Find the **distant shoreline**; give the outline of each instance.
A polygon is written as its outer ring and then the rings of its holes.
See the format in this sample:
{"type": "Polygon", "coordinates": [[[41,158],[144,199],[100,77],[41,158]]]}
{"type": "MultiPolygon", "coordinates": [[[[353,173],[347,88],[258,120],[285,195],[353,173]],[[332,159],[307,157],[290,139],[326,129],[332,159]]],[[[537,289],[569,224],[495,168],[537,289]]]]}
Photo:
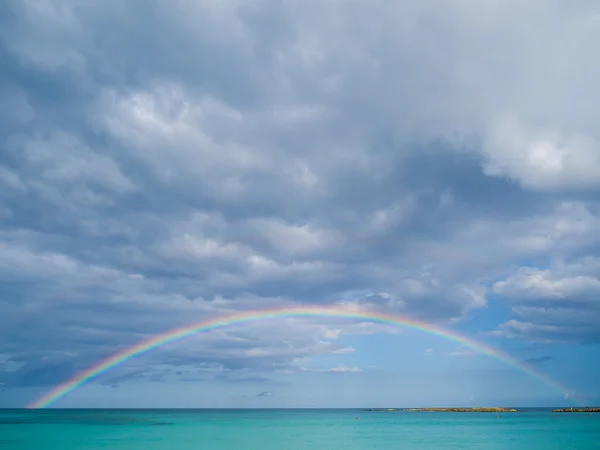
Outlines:
{"type": "Polygon", "coordinates": [[[212,408],[208,407],[194,408],[182,408],[162,407],[158,408],[136,407],[85,407],[53,408],[35,409],[19,407],[0,407],[0,411],[6,412],[17,411],[22,411],[34,413],[69,412],[95,411],[118,412],[124,412],[128,411],[137,412],[154,412],[158,411],[173,412],[187,412],[191,411],[206,412],[264,411],[342,411],[389,412],[523,412],[538,411],[562,413],[600,413],[600,406],[572,408],[568,407],[559,408],[531,406],[519,406],[518,408],[496,407],[481,407],[465,408],[461,407],[429,408],[403,408],[405,407],[391,408],[339,407],[298,407],[294,408],[288,407],[251,408],[245,407],[240,408],[228,407],[212,408]]]}
{"type": "Polygon", "coordinates": [[[584,408],[568,408],[554,409],[553,412],[562,413],[600,413],[600,407],[592,407],[586,408],[588,407],[584,408]]]}
{"type": "Polygon", "coordinates": [[[377,408],[367,409],[364,411],[383,412],[395,412],[399,411],[414,412],[485,412],[489,413],[512,412],[517,412],[518,410],[513,408],[493,407],[475,407],[471,408],[405,408],[401,409],[391,408],[377,408]]]}
{"type": "MultiPolygon", "coordinates": [[[[494,413],[517,412],[522,412],[524,411],[513,408],[499,407],[472,407],[470,408],[367,408],[363,411],[372,412],[457,412],[461,413],[465,412],[494,413]]],[[[566,408],[553,409],[552,412],[559,413],[600,413],[600,407],[596,407],[574,408],[570,407],[566,408]]]]}

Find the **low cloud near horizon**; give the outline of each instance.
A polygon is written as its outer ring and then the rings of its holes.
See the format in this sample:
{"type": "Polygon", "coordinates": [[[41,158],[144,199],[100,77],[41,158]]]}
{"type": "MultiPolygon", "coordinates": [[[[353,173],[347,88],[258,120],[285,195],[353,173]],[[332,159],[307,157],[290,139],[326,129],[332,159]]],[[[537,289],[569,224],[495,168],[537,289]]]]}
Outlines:
{"type": "Polygon", "coordinates": [[[268,391],[263,391],[256,396],[261,397],[272,397],[275,395],[272,392],[268,391]]]}
{"type": "MultiPolygon", "coordinates": [[[[361,308],[409,317],[458,331],[515,355],[516,360],[541,364],[554,377],[589,396],[600,393],[600,382],[576,374],[597,370],[600,359],[600,114],[596,42],[600,38],[599,5],[593,2],[540,1],[326,2],[287,0],[96,2],[84,0],[6,0],[0,26],[0,143],[0,386],[12,396],[0,396],[0,404],[21,406],[74,374],[131,345],[186,324],[242,311],[307,305],[361,308]]],[[[372,386],[359,393],[367,398],[406,378],[397,395],[414,395],[408,380],[426,380],[456,394],[448,402],[467,398],[488,399],[483,380],[507,380],[499,367],[494,379],[483,375],[480,359],[447,357],[472,355],[472,351],[384,325],[341,318],[289,317],[224,328],[165,345],[100,377],[71,404],[93,405],[119,397],[141,403],[159,380],[171,397],[184,399],[188,386],[212,386],[193,401],[231,396],[232,401],[266,394],[273,384],[285,405],[320,404],[334,388],[358,396],[355,383],[372,386]],[[320,385],[325,394],[303,395],[320,385]]],[[[540,387],[535,399],[563,395],[540,387]]],[[[493,394],[514,392],[502,384],[493,394]]]]}
{"type": "Polygon", "coordinates": [[[532,364],[542,363],[556,359],[555,357],[547,355],[548,356],[534,357],[528,358],[524,360],[525,363],[532,364]]]}

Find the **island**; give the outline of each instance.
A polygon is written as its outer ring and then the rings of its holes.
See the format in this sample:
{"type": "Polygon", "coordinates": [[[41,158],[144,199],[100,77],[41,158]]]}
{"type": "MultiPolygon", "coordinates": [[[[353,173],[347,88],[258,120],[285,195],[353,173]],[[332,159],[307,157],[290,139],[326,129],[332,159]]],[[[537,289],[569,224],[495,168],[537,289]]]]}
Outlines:
{"type": "Polygon", "coordinates": [[[364,411],[377,412],[395,412],[399,411],[398,409],[394,408],[369,408],[364,410],[364,411]]]}
{"type": "Polygon", "coordinates": [[[410,408],[403,410],[410,412],[479,412],[490,413],[513,412],[517,412],[517,409],[512,408],[496,407],[473,407],[471,408],[410,408]]]}
{"type": "Polygon", "coordinates": [[[600,407],[594,407],[576,408],[568,407],[570,408],[565,408],[557,409],[553,410],[553,412],[564,413],[600,413],[600,407]]]}

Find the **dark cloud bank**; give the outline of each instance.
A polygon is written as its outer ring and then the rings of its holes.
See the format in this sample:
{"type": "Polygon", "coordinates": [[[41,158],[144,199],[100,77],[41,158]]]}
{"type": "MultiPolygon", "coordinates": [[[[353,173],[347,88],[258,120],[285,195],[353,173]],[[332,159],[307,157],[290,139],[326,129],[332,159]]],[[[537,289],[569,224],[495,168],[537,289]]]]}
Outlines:
{"type": "MultiPolygon", "coordinates": [[[[144,338],[193,321],[225,313],[279,305],[354,303],[445,324],[460,324],[486,312],[491,302],[509,316],[484,330],[501,345],[509,338],[546,344],[600,342],[600,155],[596,74],[600,66],[592,56],[600,28],[587,20],[593,4],[575,6],[564,2],[450,3],[270,2],[96,2],[5,1],[0,28],[0,292],[0,384],[8,386],[39,386],[57,383],[94,362],[144,338]],[[514,22],[515,6],[523,20],[514,22]]],[[[388,328],[358,326],[351,322],[290,321],[268,324],[269,339],[258,326],[201,337],[196,345],[182,343],[106,379],[109,386],[138,375],[151,380],[161,365],[186,369],[173,377],[217,376],[243,370],[300,370],[302,358],[343,350],[336,341],[343,334],[386,332],[388,328]]],[[[539,364],[551,357],[528,359],[539,364]]]]}

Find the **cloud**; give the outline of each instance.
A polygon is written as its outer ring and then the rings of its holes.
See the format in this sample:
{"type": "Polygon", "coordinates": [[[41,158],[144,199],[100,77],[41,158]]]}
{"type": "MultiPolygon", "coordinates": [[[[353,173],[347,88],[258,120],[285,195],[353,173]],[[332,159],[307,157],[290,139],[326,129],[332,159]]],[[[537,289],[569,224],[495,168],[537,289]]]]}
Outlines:
{"type": "MultiPolygon", "coordinates": [[[[494,284],[494,291],[504,296],[525,302],[543,302],[559,304],[592,301],[600,292],[600,280],[591,274],[572,274],[565,273],[561,276],[560,272],[569,272],[570,267],[558,267],[554,270],[542,270],[530,267],[523,267],[504,281],[499,281],[494,284]]],[[[583,263],[587,266],[591,265],[600,268],[600,264],[594,261],[587,261],[583,263]]]]}
{"type": "Polygon", "coordinates": [[[344,366],[337,366],[339,367],[335,367],[328,369],[326,369],[327,372],[338,373],[355,373],[360,372],[363,370],[361,368],[354,366],[350,367],[344,366]]]}
{"type": "Polygon", "coordinates": [[[272,392],[268,391],[264,391],[258,394],[257,393],[257,397],[274,397],[274,394],[272,392]]]}
{"type": "Polygon", "coordinates": [[[552,356],[547,355],[545,356],[537,357],[533,357],[525,359],[523,362],[531,364],[543,363],[544,362],[550,361],[556,359],[556,358],[552,356]]]}
{"type": "Polygon", "coordinates": [[[476,356],[479,354],[478,353],[470,348],[463,346],[461,346],[456,350],[448,353],[449,356],[458,357],[471,357],[476,356]]]}
{"type": "Polygon", "coordinates": [[[579,134],[565,135],[551,128],[531,129],[514,118],[499,118],[491,127],[484,149],[487,160],[484,169],[486,173],[495,176],[505,176],[519,182],[525,187],[538,190],[577,189],[600,186],[600,154],[598,150],[600,143],[596,137],[579,134]]]}
{"type": "Polygon", "coordinates": [[[334,367],[322,369],[302,367],[301,370],[309,372],[334,373],[355,373],[362,372],[362,368],[355,366],[348,366],[342,365],[334,367]]]}
{"type": "Polygon", "coordinates": [[[334,351],[333,353],[336,354],[346,354],[353,353],[357,350],[352,347],[345,347],[334,351]]]}
{"type": "MultiPolygon", "coordinates": [[[[0,368],[0,383],[9,386],[50,386],[129,346],[186,324],[253,309],[309,305],[345,306],[405,315],[442,326],[483,328],[482,335],[529,341],[583,343],[599,342],[600,164],[597,91],[595,49],[598,33],[593,4],[574,5],[561,2],[408,2],[358,4],[354,2],[165,2],[150,0],[142,6],[61,0],[59,8],[48,1],[9,1],[0,34],[3,55],[0,74],[0,227],[0,353],[12,362],[0,368]]],[[[342,372],[367,367],[347,360],[366,354],[352,339],[376,333],[400,333],[396,327],[341,319],[286,319],[218,330],[174,343],[114,371],[97,382],[125,386],[126,380],[233,379],[299,370],[307,364],[342,372]]]]}
{"type": "Polygon", "coordinates": [[[494,291],[513,303],[511,310],[515,318],[503,323],[492,334],[498,336],[526,339],[539,342],[564,341],[599,342],[600,308],[597,300],[600,293],[600,265],[596,257],[585,257],[569,262],[557,262],[546,269],[530,267],[521,267],[507,278],[494,284],[494,291]]]}

